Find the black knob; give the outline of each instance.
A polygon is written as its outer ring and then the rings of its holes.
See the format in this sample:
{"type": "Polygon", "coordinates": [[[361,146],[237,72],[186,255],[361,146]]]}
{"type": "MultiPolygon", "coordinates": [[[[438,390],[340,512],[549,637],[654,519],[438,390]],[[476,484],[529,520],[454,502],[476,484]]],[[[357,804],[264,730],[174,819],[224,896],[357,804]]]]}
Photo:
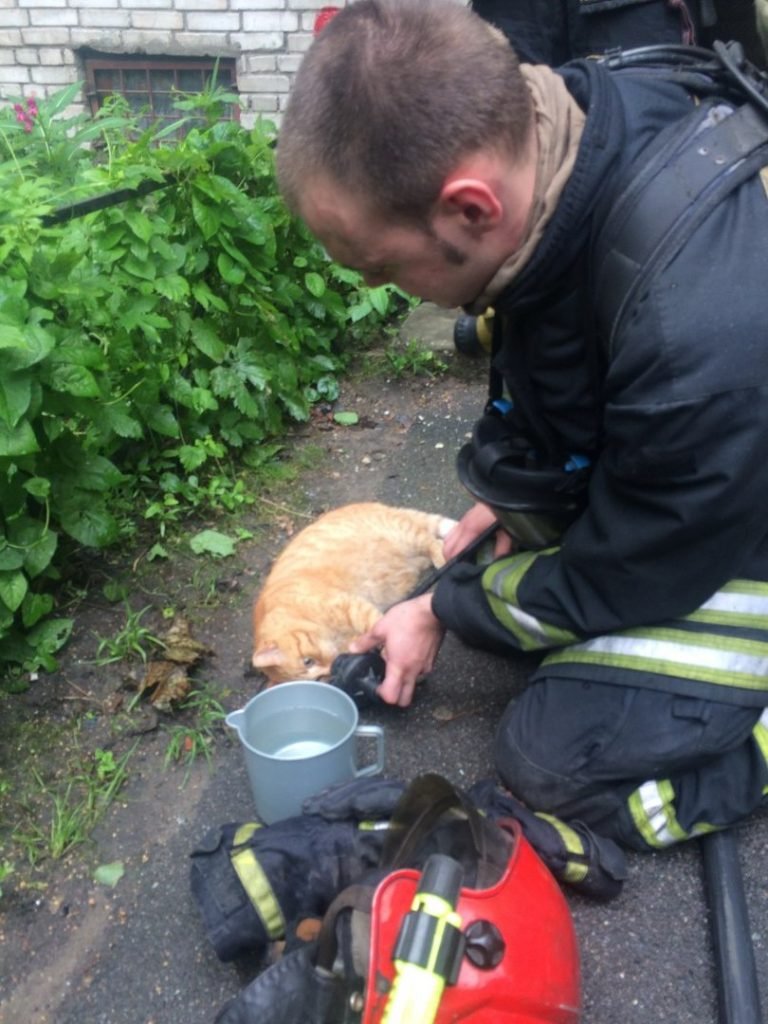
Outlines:
{"type": "Polygon", "coordinates": [[[472,964],[479,969],[491,969],[497,967],[503,958],[506,946],[505,941],[500,931],[492,922],[485,920],[473,921],[464,932],[466,943],[465,954],[472,964]]]}

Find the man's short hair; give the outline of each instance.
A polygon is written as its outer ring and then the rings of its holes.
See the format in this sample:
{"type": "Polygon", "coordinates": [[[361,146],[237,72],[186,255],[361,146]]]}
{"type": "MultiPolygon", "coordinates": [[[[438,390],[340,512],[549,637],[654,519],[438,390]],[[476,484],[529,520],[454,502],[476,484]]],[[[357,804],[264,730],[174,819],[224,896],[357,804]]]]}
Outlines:
{"type": "Polygon", "coordinates": [[[426,221],[444,182],[465,155],[492,146],[515,159],[524,155],[532,125],[532,103],[515,54],[502,34],[456,0],[355,0],[333,17],[317,36],[299,67],[278,137],[277,164],[280,187],[290,207],[299,209],[303,184],[319,172],[349,191],[364,196],[382,213],[413,221],[426,221]]]}

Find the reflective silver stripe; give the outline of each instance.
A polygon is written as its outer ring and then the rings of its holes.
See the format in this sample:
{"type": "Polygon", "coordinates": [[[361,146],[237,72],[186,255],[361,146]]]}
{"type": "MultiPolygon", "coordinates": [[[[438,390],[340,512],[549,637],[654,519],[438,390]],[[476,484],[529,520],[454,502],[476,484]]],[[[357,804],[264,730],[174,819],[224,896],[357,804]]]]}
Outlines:
{"type": "Polygon", "coordinates": [[[753,690],[768,690],[768,643],[709,633],[695,633],[679,629],[660,628],[629,631],[571,645],[563,651],[548,655],[544,663],[589,663],[704,681],[720,685],[737,686],[753,690]]]}
{"type": "Polygon", "coordinates": [[[768,617],[768,595],[759,595],[725,591],[719,591],[701,606],[701,610],[708,610],[734,612],[764,617],[768,617]]]}
{"type": "Polygon", "coordinates": [[[656,780],[649,780],[641,785],[632,796],[636,797],[642,810],[643,823],[636,822],[649,845],[665,847],[685,839],[686,835],[678,824],[670,801],[674,794],[668,781],[660,785],[656,780]]]}
{"type": "Polygon", "coordinates": [[[544,627],[536,617],[509,603],[504,601],[504,607],[507,613],[516,623],[524,635],[534,641],[533,645],[525,642],[525,648],[545,646],[550,646],[544,627]]]}
{"type": "Polygon", "coordinates": [[[694,665],[726,671],[737,672],[755,676],[768,676],[768,649],[764,655],[753,655],[743,652],[698,645],[694,642],[688,643],[663,639],[642,638],[625,635],[600,637],[574,646],[570,650],[585,650],[615,654],[634,658],[673,662],[677,664],[694,665]]]}
{"type": "Polygon", "coordinates": [[[765,628],[768,623],[768,584],[757,581],[739,579],[731,581],[711,597],[698,609],[686,617],[688,621],[737,625],[755,628],[765,628]]]}

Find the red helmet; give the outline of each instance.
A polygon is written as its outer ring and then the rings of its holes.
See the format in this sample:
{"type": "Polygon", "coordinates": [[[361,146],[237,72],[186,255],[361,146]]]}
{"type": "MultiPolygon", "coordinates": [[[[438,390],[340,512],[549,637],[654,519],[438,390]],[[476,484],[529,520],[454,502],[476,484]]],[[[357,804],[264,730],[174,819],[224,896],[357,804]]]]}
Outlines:
{"type": "MultiPolygon", "coordinates": [[[[444,985],[434,1017],[435,1024],[458,1024],[461,1020],[476,1024],[576,1024],[580,1015],[580,986],[578,948],[567,903],[554,878],[525,839],[516,822],[504,823],[513,840],[509,859],[501,878],[489,887],[477,889],[460,888],[455,908],[462,936],[459,961],[454,967],[455,982],[444,985]]],[[[390,873],[376,888],[372,910],[368,982],[362,1024],[388,1023],[387,1005],[396,973],[396,947],[402,924],[415,902],[421,874],[411,868],[390,873]]]]}

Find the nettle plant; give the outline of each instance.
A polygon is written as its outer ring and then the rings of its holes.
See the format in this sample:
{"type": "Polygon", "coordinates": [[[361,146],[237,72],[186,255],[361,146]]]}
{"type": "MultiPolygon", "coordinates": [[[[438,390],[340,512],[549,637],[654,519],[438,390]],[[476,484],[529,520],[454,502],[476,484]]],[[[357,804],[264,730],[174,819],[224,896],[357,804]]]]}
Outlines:
{"type": "Polygon", "coordinates": [[[358,275],[333,264],[283,204],[277,192],[273,163],[274,127],[265,122],[247,131],[234,122],[218,120],[223,104],[236,100],[214,88],[200,97],[179,97],[180,121],[160,131],[139,129],[118,99],[97,117],[62,115],[79,91],[79,83],[46,100],[10,102],[0,113],[0,617],[0,663],[49,668],[73,624],[54,615],[57,566],[72,543],[102,549],[132,528],[125,516],[128,495],[137,520],[162,491],[162,479],[183,480],[192,506],[216,492],[209,480],[242,465],[259,464],[288,421],[306,419],[313,401],[334,396],[346,340],[381,326],[401,297],[391,288],[366,289],[358,275]],[[77,201],[126,189],[143,193],[84,215],[55,220],[55,211],[77,201]],[[186,120],[189,129],[181,142],[169,138],[186,120]]]}

